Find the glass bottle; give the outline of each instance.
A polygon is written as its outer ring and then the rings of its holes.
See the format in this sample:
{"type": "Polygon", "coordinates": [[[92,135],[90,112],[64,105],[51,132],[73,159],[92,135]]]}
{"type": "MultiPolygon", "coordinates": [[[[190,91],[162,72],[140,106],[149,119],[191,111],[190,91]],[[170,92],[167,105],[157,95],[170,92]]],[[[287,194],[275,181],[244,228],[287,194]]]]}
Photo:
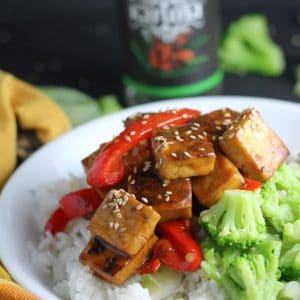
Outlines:
{"type": "Polygon", "coordinates": [[[139,104],[159,99],[192,96],[211,93],[215,93],[223,80],[223,72],[219,69],[217,55],[220,32],[220,21],[218,0],[122,0],[122,33],[124,47],[123,66],[124,73],[122,78],[124,90],[125,101],[127,105],[139,104]]]}

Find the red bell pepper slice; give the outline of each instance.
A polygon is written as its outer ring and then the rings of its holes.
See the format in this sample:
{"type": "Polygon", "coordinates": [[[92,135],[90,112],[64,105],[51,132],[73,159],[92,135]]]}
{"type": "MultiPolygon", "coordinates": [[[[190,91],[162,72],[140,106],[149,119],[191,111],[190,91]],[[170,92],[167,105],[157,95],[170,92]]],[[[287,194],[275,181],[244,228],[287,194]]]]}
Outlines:
{"type": "Polygon", "coordinates": [[[87,188],[69,193],[63,196],[60,200],[60,206],[63,210],[66,216],[70,218],[70,219],[87,216],[88,215],[96,210],[100,204],[102,200],[96,190],[90,188],[87,188]]]}
{"type": "Polygon", "coordinates": [[[255,190],[261,187],[262,187],[263,183],[244,177],[244,187],[243,185],[242,190],[254,191],[255,190]]]}
{"type": "Polygon", "coordinates": [[[200,266],[203,256],[200,246],[194,239],[191,233],[190,234],[190,229],[186,227],[186,223],[184,220],[174,221],[160,223],[157,228],[164,238],[156,244],[154,251],[154,255],[164,263],[170,267],[176,270],[184,272],[193,271],[197,270],[200,266]]]}
{"type": "Polygon", "coordinates": [[[65,228],[70,219],[66,216],[62,208],[58,207],[53,213],[48,220],[45,226],[45,231],[50,231],[53,235],[57,233],[57,232],[61,232],[64,231],[65,228]]]}
{"type": "Polygon", "coordinates": [[[112,186],[122,180],[125,175],[125,170],[122,162],[122,158],[126,152],[127,152],[140,142],[151,137],[153,129],[166,125],[174,124],[175,125],[185,124],[193,118],[198,116],[200,112],[196,110],[188,109],[180,109],[178,110],[171,110],[151,115],[146,118],[145,117],[141,119],[129,126],[123,131],[98,155],[88,172],[87,177],[87,183],[94,188],[100,188],[112,186]]]}
{"type": "Polygon", "coordinates": [[[61,198],[59,202],[60,206],[55,210],[49,219],[45,226],[45,231],[49,231],[53,234],[63,231],[70,220],[81,217],[87,216],[92,213],[96,211],[102,200],[98,194],[96,190],[90,188],[86,188],[77,191],[68,193],[61,198]]]}
{"type": "Polygon", "coordinates": [[[141,275],[149,274],[150,273],[154,273],[158,271],[161,265],[161,264],[160,260],[155,257],[152,257],[147,261],[138,269],[138,273],[141,275]]]}

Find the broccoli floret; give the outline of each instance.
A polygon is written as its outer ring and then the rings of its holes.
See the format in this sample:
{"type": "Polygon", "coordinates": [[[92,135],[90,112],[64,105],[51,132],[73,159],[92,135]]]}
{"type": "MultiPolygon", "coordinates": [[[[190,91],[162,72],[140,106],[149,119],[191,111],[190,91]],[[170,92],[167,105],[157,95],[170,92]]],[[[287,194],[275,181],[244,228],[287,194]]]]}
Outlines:
{"type": "Polygon", "coordinates": [[[266,181],[261,191],[261,195],[263,200],[262,205],[262,211],[264,216],[277,231],[281,233],[285,224],[289,222],[293,222],[300,218],[300,165],[287,165],[283,164],[274,174],[270,179],[266,181]]]}
{"type": "Polygon", "coordinates": [[[271,240],[265,240],[253,247],[247,249],[243,249],[231,247],[224,247],[220,246],[210,238],[206,238],[201,244],[204,255],[204,260],[201,266],[206,275],[209,279],[213,279],[223,286],[224,286],[231,299],[238,300],[257,300],[255,299],[263,300],[276,299],[276,296],[283,286],[278,280],[280,274],[278,270],[279,259],[281,247],[281,241],[271,240]]]}
{"type": "Polygon", "coordinates": [[[207,210],[201,212],[199,220],[201,225],[205,228],[213,239],[221,246],[226,245],[244,248],[254,245],[261,241],[263,239],[263,235],[266,231],[266,225],[261,211],[260,204],[261,199],[258,193],[256,192],[237,190],[226,190],[223,194],[219,202],[207,210]]]}
{"type": "Polygon", "coordinates": [[[295,222],[291,223],[288,223],[284,225],[282,234],[283,246],[283,252],[284,252],[293,247],[295,244],[300,243],[300,219],[295,222]]]}
{"type": "Polygon", "coordinates": [[[266,263],[264,256],[259,254],[250,254],[246,256],[239,257],[232,263],[228,267],[222,277],[222,283],[231,299],[256,300],[275,300],[279,291],[283,288],[283,284],[277,280],[274,274],[267,272],[266,263]]]}
{"type": "Polygon", "coordinates": [[[279,263],[279,267],[282,273],[282,279],[286,281],[297,280],[295,281],[300,281],[300,243],[296,244],[290,249],[284,253],[280,259],[279,263]]]}
{"type": "Polygon", "coordinates": [[[221,64],[225,70],[232,72],[251,72],[271,76],[277,76],[281,74],[285,67],[285,61],[283,52],[280,47],[275,44],[270,37],[268,30],[267,19],[262,15],[247,15],[232,23],[225,34],[221,45],[219,53],[221,64]]]}
{"type": "Polygon", "coordinates": [[[288,282],[280,292],[278,295],[277,300],[299,300],[300,298],[300,283],[295,281],[290,281],[292,282],[288,282]]]}

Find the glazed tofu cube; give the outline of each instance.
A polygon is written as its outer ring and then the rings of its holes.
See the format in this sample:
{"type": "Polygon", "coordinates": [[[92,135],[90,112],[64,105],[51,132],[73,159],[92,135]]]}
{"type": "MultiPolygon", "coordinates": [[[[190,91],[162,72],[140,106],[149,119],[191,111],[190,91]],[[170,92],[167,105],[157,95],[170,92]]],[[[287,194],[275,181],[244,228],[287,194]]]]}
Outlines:
{"type": "Polygon", "coordinates": [[[123,190],[111,190],[106,196],[95,213],[88,226],[88,228],[94,235],[98,235],[105,241],[114,247],[127,254],[132,255],[136,254],[147,242],[154,233],[155,228],[160,219],[160,215],[150,207],[136,200],[135,195],[127,193],[123,190]]]}
{"type": "Polygon", "coordinates": [[[230,126],[232,122],[240,116],[240,112],[234,111],[228,108],[224,108],[219,110],[213,111],[209,113],[202,115],[196,119],[195,118],[195,122],[199,124],[204,131],[208,134],[208,138],[213,141],[214,141],[218,138],[217,137],[224,133],[225,130],[230,126]]]}
{"type": "Polygon", "coordinates": [[[124,254],[114,250],[111,246],[109,246],[98,237],[96,236],[92,237],[88,244],[84,250],[80,255],[80,262],[85,265],[89,266],[89,268],[93,271],[95,275],[109,282],[114,284],[119,285],[125,282],[130,276],[134,274],[137,270],[143,263],[145,259],[150,253],[153,247],[158,240],[158,238],[153,234],[148,241],[141,249],[136,255],[130,256],[124,254]]]}
{"type": "Polygon", "coordinates": [[[244,180],[238,169],[236,167],[232,162],[222,155],[217,155],[214,170],[209,174],[204,176],[196,177],[192,179],[192,186],[193,192],[198,199],[199,203],[205,207],[209,207],[213,205],[218,202],[222,195],[225,190],[232,189],[238,189],[242,187],[244,183],[244,180]]]}
{"type": "Polygon", "coordinates": [[[179,179],[162,182],[158,176],[152,173],[145,174],[140,174],[135,178],[133,182],[128,184],[128,191],[136,195],[137,199],[153,207],[153,209],[159,213],[161,217],[161,222],[179,219],[188,219],[192,217],[192,191],[190,179],[179,179]]]}
{"type": "Polygon", "coordinates": [[[155,157],[158,171],[160,176],[164,179],[170,180],[195,176],[205,175],[209,173],[213,170],[216,155],[212,144],[208,139],[206,135],[201,129],[198,124],[191,123],[189,124],[176,127],[174,126],[166,126],[154,130],[152,140],[152,151],[155,157]]]}
{"type": "Polygon", "coordinates": [[[254,109],[248,109],[243,111],[240,118],[229,127],[219,139],[219,143],[221,148],[227,157],[249,178],[260,181],[265,180],[272,176],[281,163],[285,161],[289,154],[289,152],[287,148],[277,135],[265,124],[258,111],[254,109]]]}

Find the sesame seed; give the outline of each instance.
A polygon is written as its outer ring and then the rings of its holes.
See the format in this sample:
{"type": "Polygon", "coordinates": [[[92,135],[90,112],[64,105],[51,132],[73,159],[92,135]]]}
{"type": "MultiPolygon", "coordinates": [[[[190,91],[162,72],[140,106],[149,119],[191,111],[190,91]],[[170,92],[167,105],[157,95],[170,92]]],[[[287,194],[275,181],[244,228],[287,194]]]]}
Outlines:
{"type": "Polygon", "coordinates": [[[205,131],[204,130],[202,134],[205,136],[207,136],[207,132],[205,131]]]}
{"type": "Polygon", "coordinates": [[[168,202],[170,201],[170,196],[168,194],[165,198],[165,201],[168,202]]]}
{"type": "Polygon", "coordinates": [[[212,136],[212,140],[215,141],[216,140],[216,136],[212,136]]]}
{"type": "Polygon", "coordinates": [[[216,126],[217,131],[218,130],[222,130],[222,127],[218,126],[216,126]]]}
{"type": "Polygon", "coordinates": [[[130,183],[132,184],[135,184],[136,180],[134,179],[132,180],[131,181],[130,183]]]}
{"type": "Polygon", "coordinates": [[[194,135],[193,135],[188,136],[192,139],[196,139],[198,138],[194,135]]]}
{"type": "Polygon", "coordinates": [[[175,131],[174,133],[177,137],[179,135],[179,131],[175,131]]]}
{"type": "Polygon", "coordinates": [[[146,114],[142,117],[145,119],[149,118],[150,116],[150,114],[146,114]]]}
{"type": "Polygon", "coordinates": [[[200,124],[196,122],[195,123],[194,121],[193,126],[200,127],[200,124]]]}
{"type": "Polygon", "coordinates": [[[232,123],[231,122],[231,121],[232,120],[228,119],[223,121],[223,125],[227,126],[232,123]]]}
{"type": "Polygon", "coordinates": [[[130,174],[128,177],[128,181],[129,183],[132,179],[132,176],[130,174]]]}
{"type": "Polygon", "coordinates": [[[114,225],[114,223],[112,222],[111,223],[110,221],[109,226],[111,229],[114,225]]]}
{"type": "Polygon", "coordinates": [[[141,200],[146,203],[148,203],[149,202],[147,198],[145,197],[141,197],[141,200]]]}
{"type": "Polygon", "coordinates": [[[125,227],[121,228],[120,227],[119,232],[124,232],[128,229],[125,227]]]}
{"type": "Polygon", "coordinates": [[[172,156],[176,158],[177,156],[178,155],[174,152],[172,152],[171,155],[172,156]]]}
{"type": "Polygon", "coordinates": [[[194,131],[197,131],[198,129],[198,127],[192,126],[193,127],[189,127],[194,131]]]}
{"type": "Polygon", "coordinates": [[[220,137],[219,135],[218,140],[222,141],[224,139],[221,135],[220,137]]]}
{"type": "Polygon", "coordinates": [[[136,132],[135,131],[131,131],[130,134],[132,136],[136,134],[136,132]]]}
{"type": "Polygon", "coordinates": [[[221,121],[218,120],[214,122],[216,125],[221,125],[221,121]]]}
{"type": "Polygon", "coordinates": [[[168,130],[171,128],[167,125],[165,125],[164,124],[163,129],[168,130]]]}
{"type": "Polygon", "coordinates": [[[117,209],[113,210],[113,213],[117,213],[121,211],[120,210],[119,208],[115,208],[117,209]]]}
{"type": "Polygon", "coordinates": [[[162,195],[160,193],[157,195],[157,199],[162,199],[162,195]]]}
{"type": "Polygon", "coordinates": [[[204,139],[204,137],[203,136],[199,134],[199,135],[196,136],[200,139],[204,139]]]}
{"type": "Polygon", "coordinates": [[[185,140],[180,137],[181,136],[176,136],[175,139],[180,142],[183,142],[185,140]]]}
{"type": "Polygon", "coordinates": [[[183,114],[182,116],[184,119],[189,118],[188,114],[183,114]]]}
{"type": "Polygon", "coordinates": [[[136,173],[137,173],[137,167],[134,167],[133,172],[136,173]]]}
{"type": "Polygon", "coordinates": [[[228,112],[227,111],[224,115],[224,117],[228,117],[227,118],[231,117],[231,114],[228,112]]]}
{"type": "Polygon", "coordinates": [[[102,209],[104,209],[108,207],[108,205],[106,204],[104,205],[103,205],[102,209]]]}
{"type": "Polygon", "coordinates": [[[121,213],[119,213],[121,212],[117,213],[117,218],[122,219],[123,217],[121,213]]]}
{"type": "Polygon", "coordinates": [[[137,211],[138,210],[142,209],[143,205],[144,204],[138,204],[136,207],[137,211]]]}
{"type": "Polygon", "coordinates": [[[227,137],[230,139],[232,139],[233,138],[235,134],[233,133],[232,133],[227,137]]]}
{"type": "Polygon", "coordinates": [[[189,130],[184,133],[187,135],[189,135],[193,133],[191,132],[193,131],[189,130]]]}
{"type": "Polygon", "coordinates": [[[184,155],[190,158],[194,157],[189,153],[186,151],[185,150],[184,155]]]}
{"type": "Polygon", "coordinates": [[[169,195],[173,194],[172,193],[172,191],[166,191],[165,193],[169,195]]]}
{"type": "Polygon", "coordinates": [[[126,203],[129,199],[128,195],[124,195],[124,200],[126,203]]]}
{"type": "Polygon", "coordinates": [[[114,225],[114,229],[117,230],[119,227],[120,226],[119,223],[115,223],[114,225]]]}
{"type": "Polygon", "coordinates": [[[163,187],[165,187],[169,185],[170,183],[170,181],[168,180],[164,180],[163,183],[163,187]]]}
{"type": "Polygon", "coordinates": [[[205,151],[205,148],[198,148],[198,150],[203,151],[205,151]]]}
{"type": "Polygon", "coordinates": [[[145,121],[143,121],[140,123],[144,125],[148,123],[148,122],[144,120],[145,121]]]}
{"type": "Polygon", "coordinates": [[[125,140],[130,142],[131,141],[131,137],[127,135],[125,135],[124,138],[125,140]]]}

